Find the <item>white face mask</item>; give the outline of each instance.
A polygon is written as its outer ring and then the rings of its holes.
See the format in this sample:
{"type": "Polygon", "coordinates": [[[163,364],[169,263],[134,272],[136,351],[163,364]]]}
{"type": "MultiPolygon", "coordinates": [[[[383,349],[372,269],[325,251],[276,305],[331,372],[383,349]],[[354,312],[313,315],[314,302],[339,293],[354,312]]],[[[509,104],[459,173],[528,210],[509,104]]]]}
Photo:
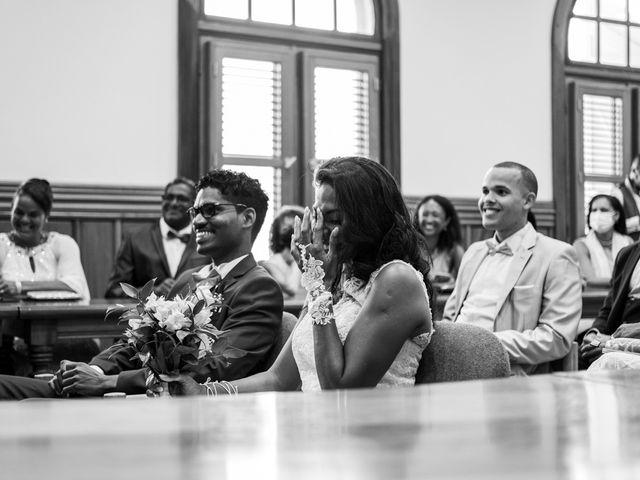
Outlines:
{"type": "Polygon", "coordinates": [[[614,218],[614,212],[593,211],[590,215],[590,225],[593,230],[598,233],[603,234],[609,232],[613,229],[615,223],[614,218]]]}

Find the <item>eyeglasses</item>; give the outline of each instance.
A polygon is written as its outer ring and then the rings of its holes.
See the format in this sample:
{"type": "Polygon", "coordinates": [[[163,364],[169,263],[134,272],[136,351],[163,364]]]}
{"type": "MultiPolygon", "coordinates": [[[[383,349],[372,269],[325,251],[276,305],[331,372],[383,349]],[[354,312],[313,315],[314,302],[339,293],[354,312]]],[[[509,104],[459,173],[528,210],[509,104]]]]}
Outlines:
{"type": "Polygon", "coordinates": [[[163,201],[170,202],[174,201],[185,204],[192,204],[193,200],[187,196],[181,195],[170,194],[166,194],[161,197],[163,201]]]}
{"type": "Polygon", "coordinates": [[[195,219],[198,215],[202,215],[205,219],[209,219],[220,214],[224,212],[224,206],[231,206],[244,209],[248,208],[245,204],[227,203],[205,203],[197,207],[192,207],[187,210],[192,219],[195,219]]]}

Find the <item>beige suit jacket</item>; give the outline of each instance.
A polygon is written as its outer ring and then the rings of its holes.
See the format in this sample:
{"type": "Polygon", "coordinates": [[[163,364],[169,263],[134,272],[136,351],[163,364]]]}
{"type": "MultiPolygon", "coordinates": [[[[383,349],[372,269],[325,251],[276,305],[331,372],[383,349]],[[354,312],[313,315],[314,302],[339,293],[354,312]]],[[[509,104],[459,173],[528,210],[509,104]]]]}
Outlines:
{"type": "MultiPolygon", "coordinates": [[[[514,253],[514,258],[506,272],[496,272],[496,281],[503,281],[503,287],[496,304],[493,331],[498,336],[509,356],[513,373],[520,374],[543,373],[549,371],[548,362],[562,357],[567,354],[576,335],[582,308],[581,283],[577,256],[573,247],[566,243],[550,238],[530,229],[525,235],[521,245],[514,253]]],[[[443,320],[456,321],[468,292],[471,283],[479,266],[489,252],[485,242],[478,242],[471,245],[463,257],[455,287],[445,306],[443,320]]]]}

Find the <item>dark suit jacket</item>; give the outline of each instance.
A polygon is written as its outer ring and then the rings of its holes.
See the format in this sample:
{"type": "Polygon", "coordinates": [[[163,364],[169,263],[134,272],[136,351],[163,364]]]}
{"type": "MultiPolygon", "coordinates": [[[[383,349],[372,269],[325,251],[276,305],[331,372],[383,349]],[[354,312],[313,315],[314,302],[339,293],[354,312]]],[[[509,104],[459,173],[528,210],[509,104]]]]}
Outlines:
{"type": "MultiPolygon", "coordinates": [[[[211,370],[194,377],[202,383],[208,376],[213,380],[231,380],[241,378],[264,369],[264,362],[276,340],[282,322],[283,300],[281,289],[264,268],[256,264],[254,257],[250,254],[231,270],[216,289],[223,297],[223,303],[229,307],[216,314],[215,326],[221,330],[228,330],[227,337],[229,345],[247,351],[246,355],[236,359],[229,359],[229,366],[218,366],[211,370]]],[[[117,390],[131,394],[145,392],[145,369],[141,369],[141,364],[138,359],[132,359],[134,351],[127,347],[114,354],[112,350],[107,350],[94,357],[90,363],[101,367],[107,375],[118,375],[117,390]]],[[[199,267],[183,273],[178,279],[169,296],[175,296],[188,284],[195,286],[192,275],[199,267]]]]}
{"type": "MultiPolygon", "coordinates": [[[[156,283],[161,283],[164,279],[172,277],[163,247],[162,236],[158,222],[154,224],[134,231],[124,239],[117,255],[116,260],[109,278],[105,297],[125,297],[119,283],[124,282],[130,284],[137,288],[141,287],[153,278],[157,278],[156,283]]],[[[176,278],[186,270],[196,267],[200,267],[210,263],[210,259],[197,253],[194,233],[192,233],[183,254],[176,273],[176,278]]]]}
{"type": "Polygon", "coordinates": [[[622,323],[622,318],[630,289],[630,279],[637,263],[640,258],[640,241],[621,249],[615,261],[612,277],[611,287],[599,312],[593,323],[592,327],[604,334],[611,335],[622,323]]]}

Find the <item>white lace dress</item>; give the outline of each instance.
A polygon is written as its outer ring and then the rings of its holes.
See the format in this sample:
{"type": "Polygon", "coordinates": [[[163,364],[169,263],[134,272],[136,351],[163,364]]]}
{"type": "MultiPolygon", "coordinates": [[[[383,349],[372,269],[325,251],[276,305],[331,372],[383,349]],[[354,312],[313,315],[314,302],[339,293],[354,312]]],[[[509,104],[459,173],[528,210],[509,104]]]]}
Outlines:
{"type": "MultiPolygon", "coordinates": [[[[427,290],[422,279],[422,275],[409,265],[415,273],[418,281],[422,285],[427,303],[428,324],[429,331],[406,340],[388,370],[377,385],[378,388],[414,385],[419,362],[423,351],[430,341],[433,330],[427,290]]],[[[380,271],[390,264],[397,263],[406,263],[399,260],[395,260],[384,265],[371,274],[369,281],[365,286],[361,280],[353,277],[346,280],[343,286],[343,296],[333,307],[335,321],[340,340],[344,343],[380,271]]],[[[292,334],[292,350],[300,375],[303,391],[316,391],[321,390],[315,364],[313,332],[313,327],[309,314],[305,316],[292,334]]]]}

